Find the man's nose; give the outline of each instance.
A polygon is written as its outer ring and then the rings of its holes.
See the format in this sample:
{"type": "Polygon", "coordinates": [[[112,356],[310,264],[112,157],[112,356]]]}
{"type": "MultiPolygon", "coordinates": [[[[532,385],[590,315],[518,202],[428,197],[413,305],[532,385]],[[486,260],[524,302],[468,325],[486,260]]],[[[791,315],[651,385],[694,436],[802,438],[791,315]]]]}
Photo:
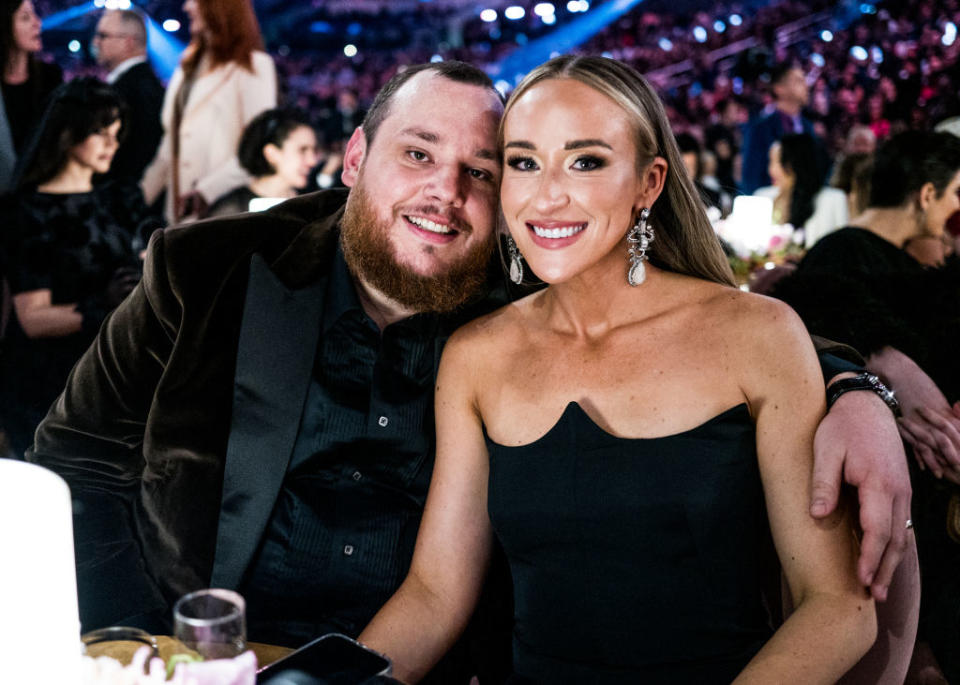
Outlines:
{"type": "Polygon", "coordinates": [[[464,175],[459,167],[451,164],[438,166],[431,178],[426,190],[427,195],[443,204],[459,207],[464,203],[464,175]]]}

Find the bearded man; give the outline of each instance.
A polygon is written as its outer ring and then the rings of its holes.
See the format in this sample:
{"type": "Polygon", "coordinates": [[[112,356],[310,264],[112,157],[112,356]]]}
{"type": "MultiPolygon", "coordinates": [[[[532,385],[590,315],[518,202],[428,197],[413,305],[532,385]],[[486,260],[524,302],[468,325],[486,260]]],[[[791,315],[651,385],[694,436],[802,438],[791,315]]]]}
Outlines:
{"type": "MultiPolygon", "coordinates": [[[[96,341],[71,373],[66,389],[39,428],[29,458],[64,475],[75,498],[75,526],[81,618],[85,630],[118,623],[169,633],[170,606],[183,593],[210,586],[238,589],[246,598],[250,640],[295,646],[331,630],[355,636],[405,578],[434,461],[433,385],[443,343],[460,322],[502,303],[488,293],[500,170],[495,140],[503,103],[486,75],[467,64],[444,62],[409,68],[386,84],[345,149],[343,178],[350,192],[325,191],[288,201],[264,213],[222,218],[156,233],[150,243],[142,283],[105,323],[96,341]]],[[[861,575],[884,592],[903,551],[910,488],[894,422],[882,401],[869,392],[850,392],[838,401],[820,428],[814,514],[824,516],[835,505],[841,472],[860,473],[861,501],[869,503],[861,575]]]]}

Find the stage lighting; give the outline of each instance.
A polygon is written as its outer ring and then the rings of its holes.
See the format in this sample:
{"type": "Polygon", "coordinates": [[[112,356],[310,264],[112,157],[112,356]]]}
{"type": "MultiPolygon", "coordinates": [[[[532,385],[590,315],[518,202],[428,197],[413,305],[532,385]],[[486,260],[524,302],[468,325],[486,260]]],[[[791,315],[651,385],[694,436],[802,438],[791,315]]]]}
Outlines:
{"type": "Polygon", "coordinates": [[[520,6],[508,6],[504,11],[504,15],[507,19],[512,20],[519,20],[525,16],[525,9],[520,6]]]}
{"type": "Polygon", "coordinates": [[[352,44],[348,44],[343,48],[344,55],[351,58],[357,55],[358,51],[357,47],[352,44]]]}
{"type": "Polygon", "coordinates": [[[162,27],[165,31],[173,33],[180,30],[181,25],[179,21],[175,19],[167,19],[162,23],[162,27]]]}
{"type": "Polygon", "coordinates": [[[740,26],[742,23],[742,17],[738,14],[734,14],[729,17],[729,21],[730,25],[735,26],[740,26]]]}
{"type": "Polygon", "coordinates": [[[481,20],[485,22],[493,22],[497,20],[498,15],[495,9],[484,9],[480,14],[481,20]]]}
{"type": "Polygon", "coordinates": [[[832,42],[834,36],[832,32],[828,30],[821,31],[820,38],[825,42],[832,42]]]}
{"type": "Polygon", "coordinates": [[[944,27],[944,32],[941,41],[944,46],[950,46],[955,42],[957,35],[957,25],[953,22],[947,22],[944,27]]]}
{"type": "Polygon", "coordinates": [[[537,16],[544,17],[555,14],[555,7],[552,3],[548,2],[542,2],[535,5],[533,11],[537,16]]]}
{"type": "Polygon", "coordinates": [[[74,39],[69,42],[67,47],[70,52],[75,53],[79,52],[81,48],[81,44],[80,41],[74,39]]]}

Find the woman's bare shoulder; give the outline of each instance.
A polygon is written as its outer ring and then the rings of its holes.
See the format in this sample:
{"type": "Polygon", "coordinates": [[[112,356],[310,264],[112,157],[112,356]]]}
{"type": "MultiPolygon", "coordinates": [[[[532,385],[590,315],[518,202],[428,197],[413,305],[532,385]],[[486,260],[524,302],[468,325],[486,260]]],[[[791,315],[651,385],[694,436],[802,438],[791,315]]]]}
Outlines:
{"type": "Polygon", "coordinates": [[[534,293],[519,300],[510,303],[488,314],[479,317],[460,327],[451,337],[448,345],[461,346],[473,348],[482,347],[496,348],[506,345],[524,335],[528,328],[533,304],[541,294],[534,293]]]}

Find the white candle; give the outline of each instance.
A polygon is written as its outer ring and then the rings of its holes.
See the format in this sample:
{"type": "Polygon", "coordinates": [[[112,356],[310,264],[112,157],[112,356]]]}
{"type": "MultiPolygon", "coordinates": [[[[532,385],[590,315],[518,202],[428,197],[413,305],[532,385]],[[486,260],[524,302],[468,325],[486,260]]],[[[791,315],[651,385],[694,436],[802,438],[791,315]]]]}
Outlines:
{"type": "Polygon", "coordinates": [[[0,683],[53,683],[71,685],[79,682],[81,649],[72,524],[72,507],[69,489],[64,480],[47,469],[20,461],[0,459],[0,683]]]}

